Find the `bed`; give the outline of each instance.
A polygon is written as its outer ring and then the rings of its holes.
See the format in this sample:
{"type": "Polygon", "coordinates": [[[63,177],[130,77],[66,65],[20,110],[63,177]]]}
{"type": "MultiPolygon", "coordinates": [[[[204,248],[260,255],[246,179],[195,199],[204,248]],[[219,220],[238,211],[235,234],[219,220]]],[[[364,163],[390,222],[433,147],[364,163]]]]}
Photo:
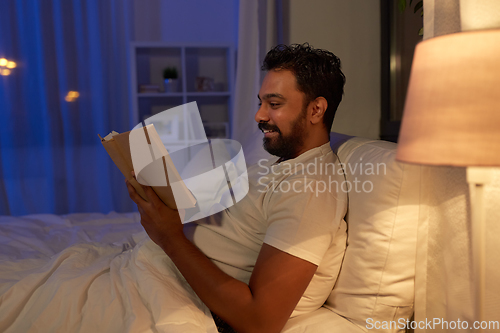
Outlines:
{"type": "MultiPolygon", "coordinates": [[[[46,214],[17,217],[0,216],[0,332],[217,332],[211,313],[193,292],[164,252],[149,239],[140,225],[138,213],[120,214],[112,212],[108,214],[74,214],[59,216],[46,214]]],[[[350,192],[347,219],[348,225],[348,247],[337,283],[324,306],[312,313],[290,319],[283,331],[288,333],[327,332],[367,332],[368,320],[375,322],[407,320],[413,312],[416,235],[419,212],[419,169],[415,166],[405,165],[394,161],[396,145],[388,142],[332,135],[332,148],[337,151],[341,162],[345,163],[347,180],[372,183],[372,191],[350,192]],[[360,162],[385,164],[384,174],[372,174],[355,167],[360,162]]],[[[369,331],[404,332],[400,326],[389,329],[378,329],[374,327],[369,331]]]]}
{"type": "Polygon", "coordinates": [[[209,310],[192,292],[177,270],[168,268],[173,265],[159,248],[147,236],[140,225],[138,213],[124,214],[112,213],[108,214],[34,215],[19,217],[0,217],[0,332],[217,332],[209,310]]]}

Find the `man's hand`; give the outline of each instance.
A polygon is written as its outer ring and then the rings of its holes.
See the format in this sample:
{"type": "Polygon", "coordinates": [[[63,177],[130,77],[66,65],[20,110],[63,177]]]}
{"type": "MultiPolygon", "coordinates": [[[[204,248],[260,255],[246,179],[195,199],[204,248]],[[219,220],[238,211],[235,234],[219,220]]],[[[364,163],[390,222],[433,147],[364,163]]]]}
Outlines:
{"type": "Polygon", "coordinates": [[[179,211],[172,209],[165,205],[150,186],[142,186],[147,196],[148,201],[145,201],[137,192],[130,182],[126,181],[127,186],[130,198],[137,204],[139,212],[141,216],[141,223],[150,238],[168,254],[173,240],[180,237],[184,237],[183,231],[183,227],[179,211]]]}
{"type": "Polygon", "coordinates": [[[143,200],[130,183],[126,182],[131,199],[138,205],[141,216],[141,223],[152,240],[162,248],[171,259],[201,300],[215,313],[239,332],[257,332],[261,333],[281,331],[316,271],[317,266],[266,244],[263,244],[248,285],[228,275],[221,270],[184,236],[181,218],[178,211],[169,208],[158,197],[151,187],[143,186],[149,201],[143,200]]]}

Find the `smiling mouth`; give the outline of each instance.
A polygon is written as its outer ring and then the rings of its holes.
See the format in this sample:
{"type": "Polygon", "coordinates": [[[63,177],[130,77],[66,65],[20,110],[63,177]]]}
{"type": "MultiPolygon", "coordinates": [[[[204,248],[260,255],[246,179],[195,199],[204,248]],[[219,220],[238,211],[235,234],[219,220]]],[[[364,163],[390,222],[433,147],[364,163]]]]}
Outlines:
{"type": "Polygon", "coordinates": [[[274,133],[278,133],[279,135],[279,129],[275,126],[265,123],[259,123],[258,128],[263,132],[264,136],[268,136],[273,134],[274,133]]]}
{"type": "Polygon", "coordinates": [[[270,130],[262,130],[262,133],[263,131],[265,137],[273,136],[278,133],[278,131],[270,130]]]}

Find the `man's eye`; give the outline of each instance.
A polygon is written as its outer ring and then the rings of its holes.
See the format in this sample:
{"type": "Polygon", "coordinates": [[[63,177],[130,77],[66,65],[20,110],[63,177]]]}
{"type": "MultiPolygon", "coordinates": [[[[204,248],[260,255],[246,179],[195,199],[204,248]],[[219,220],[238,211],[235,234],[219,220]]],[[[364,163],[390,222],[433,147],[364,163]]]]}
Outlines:
{"type": "Polygon", "coordinates": [[[279,106],[281,104],[275,103],[270,103],[270,106],[274,108],[279,106]]]}

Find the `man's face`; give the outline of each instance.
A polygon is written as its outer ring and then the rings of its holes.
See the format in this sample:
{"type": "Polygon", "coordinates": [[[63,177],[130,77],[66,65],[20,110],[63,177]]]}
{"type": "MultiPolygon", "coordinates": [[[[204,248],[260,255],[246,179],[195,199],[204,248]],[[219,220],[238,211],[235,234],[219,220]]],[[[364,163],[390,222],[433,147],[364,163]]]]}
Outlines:
{"type": "Polygon", "coordinates": [[[297,89],[296,79],[292,72],[287,70],[273,70],[268,72],[263,82],[258,96],[261,103],[254,119],[259,123],[259,127],[264,133],[263,146],[269,153],[286,159],[293,158],[301,154],[301,150],[306,139],[307,109],[304,105],[305,94],[297,89]]]}

